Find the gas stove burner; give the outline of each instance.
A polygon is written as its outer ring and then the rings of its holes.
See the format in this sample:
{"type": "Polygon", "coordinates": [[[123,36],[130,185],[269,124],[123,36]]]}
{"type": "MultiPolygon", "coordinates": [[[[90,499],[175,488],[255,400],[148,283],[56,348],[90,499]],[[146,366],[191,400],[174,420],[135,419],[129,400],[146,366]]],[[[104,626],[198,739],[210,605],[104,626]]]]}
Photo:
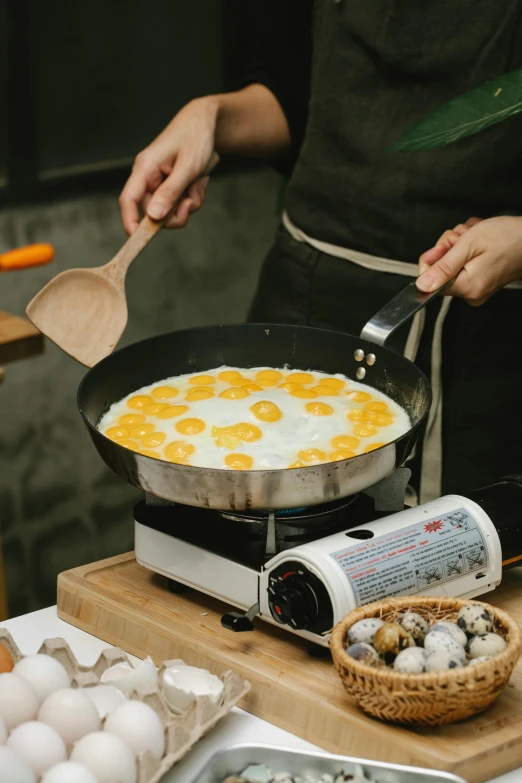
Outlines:
{"type": "Polygon", "coordinates": [[[338,514],[354,503],[359,495],[355,495],[315,506],[292,509],[237,512],[221,511],[220,516],[224,519],[244,523],[256,523],[265,525],[267,521],[275,519],[277,525],[289,526],[294,525],[301,527],[314,526],[318,525],[322,526],[328,524],[328,518],[334,522],[338,514]]]}

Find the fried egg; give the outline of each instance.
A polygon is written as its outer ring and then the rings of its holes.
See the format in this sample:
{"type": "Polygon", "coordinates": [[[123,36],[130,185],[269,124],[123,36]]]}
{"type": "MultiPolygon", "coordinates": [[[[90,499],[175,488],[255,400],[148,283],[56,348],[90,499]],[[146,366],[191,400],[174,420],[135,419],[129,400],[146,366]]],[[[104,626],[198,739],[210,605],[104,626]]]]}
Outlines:
{"type": "Polygon", "coordinates": [[[220,469],[243,470],[285,469],[343,460],[377,449],[405,434],[412,427],[406,411],[381,392],[341,375],[332,376],[319,372],[265,368],[249,369],[221,367],[202,373],[171,377],[139,389],[113,405],[101,419],[98,428],[104,435],[121,446],[149,457],[184,465],[220,469]]]}

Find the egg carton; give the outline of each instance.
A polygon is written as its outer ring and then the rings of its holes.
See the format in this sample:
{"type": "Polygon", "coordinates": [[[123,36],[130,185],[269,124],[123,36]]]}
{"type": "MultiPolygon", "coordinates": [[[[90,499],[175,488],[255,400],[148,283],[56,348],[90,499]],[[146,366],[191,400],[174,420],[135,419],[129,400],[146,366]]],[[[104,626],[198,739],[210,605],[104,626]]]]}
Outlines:
{"type": "MultiPolygon", "coordinates": [[[[148,751],[137,756],[138,775],[137,783],[158,783],[164,774],[185,756],[201,738],[207,734],[218,722],[228,714],[249,691],[251,684],[232,671],[226,671],[218,677],[224,685],[223,696],[217,705],[207,696],[199,696],[184,714],[173,713],[160,688],[144,685],[131,692],[129,698],[144,702],[154,709],[164,726],[166,751],[162,759],[158,761],[148,751]]],[[[119,648],[109,648],[103,651],[93,666],[84,666],[78,662],[67,642],[60,637],[44,640],[38,652],[53,657],[63,665],[71,679],[72,687],[86,688],[99,685],[102,673],[119,662],[132,664],[127,654],[119,648]]],[[[24,657],[7,629],[0,628],[0,641],[8,650],[15,664],[24,657]]],[[[164,661],[159,670],[159,678],[167,667],[184,662],[178,660],[164,661]]]]}

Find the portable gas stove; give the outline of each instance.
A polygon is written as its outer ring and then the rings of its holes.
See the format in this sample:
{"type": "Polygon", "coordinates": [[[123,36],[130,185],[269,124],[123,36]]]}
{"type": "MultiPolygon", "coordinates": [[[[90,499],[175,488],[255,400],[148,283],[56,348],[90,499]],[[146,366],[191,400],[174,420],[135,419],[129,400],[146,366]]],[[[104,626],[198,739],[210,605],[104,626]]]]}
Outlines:
{"type": "Polygon", "coordinates": [[[277,512],[223,512],[173,504],[150,495],[135,507],[135,546],[137,562],[149,569],[168,577],[172,592],[194,588],[244,611],[224,614],[222,626],[233,631],[252,631],[256,616],[326,648],[332,627],[357,606],[387,597],[406,595],[440,595],[469,598],[491,591],[501,582],[502,569],[519,563],[522,559],[519,512],[522,496],[522,477],[511,477],[467,496],[450,495],[413,508],[405,508],[404,497],[411,471],[401,467],[385,480],[360,494],[320,506],[277,512]]]}

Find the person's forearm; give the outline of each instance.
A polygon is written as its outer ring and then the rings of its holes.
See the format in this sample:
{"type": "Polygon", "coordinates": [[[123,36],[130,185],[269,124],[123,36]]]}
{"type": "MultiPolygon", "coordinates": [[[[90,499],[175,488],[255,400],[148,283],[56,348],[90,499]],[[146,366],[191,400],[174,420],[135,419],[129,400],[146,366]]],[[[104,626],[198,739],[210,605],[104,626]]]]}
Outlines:
{"type": "Polygon", "coordinates": [[[219,154],[230,154],[268,157],[281,155],[289,148],[291,140],[287,120],[279,103],[271,91],[260,84],[252,84],[240,91],[212,96],[208,100],[212,100],[217,114],[216,131],[216,149],[219,154]]]}

